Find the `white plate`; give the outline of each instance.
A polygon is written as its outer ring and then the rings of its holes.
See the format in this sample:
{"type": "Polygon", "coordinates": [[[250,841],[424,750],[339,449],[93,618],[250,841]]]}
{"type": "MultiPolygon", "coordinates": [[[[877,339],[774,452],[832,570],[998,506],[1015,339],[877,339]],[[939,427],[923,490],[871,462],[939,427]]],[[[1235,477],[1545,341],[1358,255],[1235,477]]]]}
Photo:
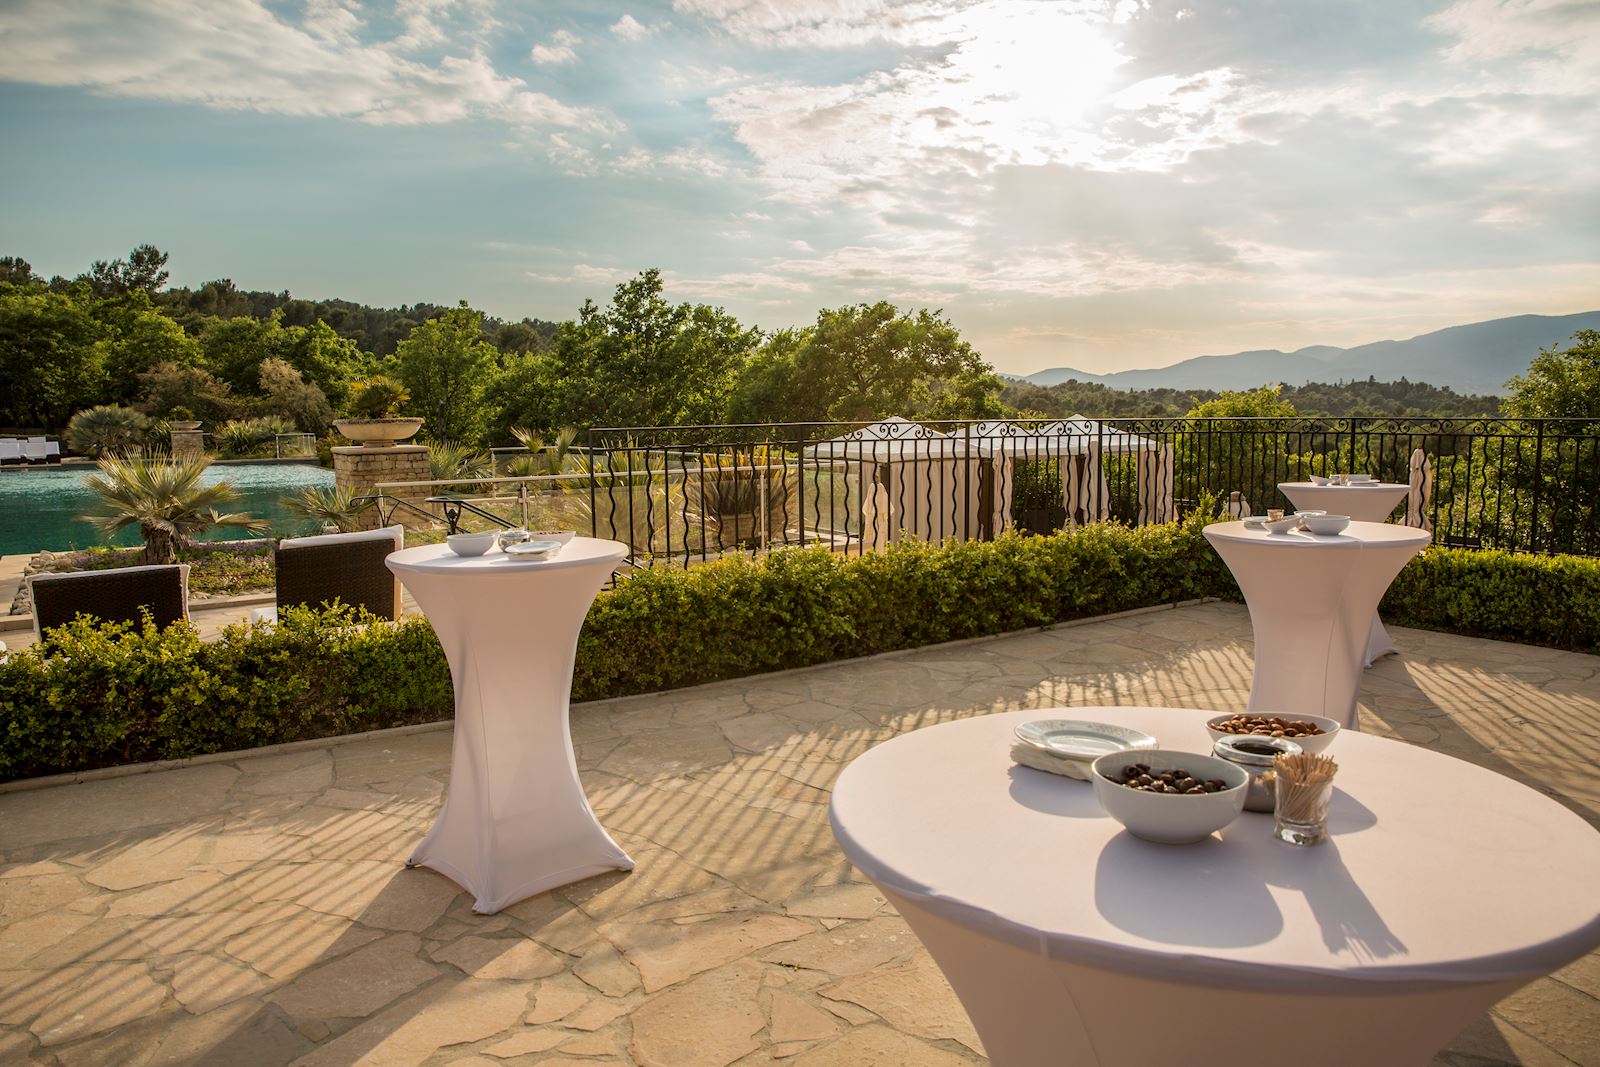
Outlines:
{"type": "Polygon", "coordinates": [[[1137,749],[1154,749],[1157,745],[1157,739],[1142,732],[1118,725],[1082,720],[1044,719],[1022,723],[1015,728],[1017,738],[1027,744],[1062,758],[1091,760],[1113,752],[1137,749]]]}
{"type": "Polygon", "coordinates": [[[502,547],[504,552],[509,557],[524,560],[536,560],[545,558],[563,547],[562,542],[551,540],[532,540],[502,547]]]}

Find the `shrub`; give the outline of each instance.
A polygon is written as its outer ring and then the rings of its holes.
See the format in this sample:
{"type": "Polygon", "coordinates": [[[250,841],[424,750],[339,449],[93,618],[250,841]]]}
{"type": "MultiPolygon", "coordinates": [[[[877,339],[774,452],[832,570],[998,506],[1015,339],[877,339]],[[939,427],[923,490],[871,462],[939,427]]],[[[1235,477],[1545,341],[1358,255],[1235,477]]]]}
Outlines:
{"type": "Polygon", "coordinates": [[[132,408],[113,404],[96,406],[79,411],[69,420],[65,433],[66,443],[71,450],[79,454],[97,458],[124,451],[144,443],[151,421],[142,413],[132,408]]]}
{"type": "MultiPolygon", "coordinates": [[[[1230,574],[1203,538],[1203,512],[1177,524],[1136,528],[1104,523],[1048,537],[1007,534],[992,542],[898,543],[885,552],[843,559],[822,548],[784,550],[758,560],[735,557],[688,570],[648,569],[622,579],[594,603],[579,639],[572,694],[578,701],[652,691],[1012,630],[1209,595],[1239,598],[1230,574]]],[[[84,619],[50,633],[58,656],[25,649],[0,665],[0,779],[257,746],[446,718],[453,708],[450,674],[427,620],[377,621],[344,606],[325,610],[284,609],[277,628],[232,626],[215,642],[202,642],[189,626],[98,627],[84,619]]],[[[1593,651],[1600,646],[1600,560],[1431,548],[1403,571],[1383,605],[1392,622],[1593,651]]]]}
{"type": "Polygon", "coordinates": [[[1530,644],[1539,644],[1592,653],[1600,651],[1600,559],[1576,556],[1519,554],[1493,550],[1452,549],[1434,546],[1407,566],[1388,590],[1380,609],[1385,619],[1399,625],[1530,644]]]}
{"type": "Polygon", "coordinates": [[[84,618],[51,631],[52,656],[28,648],[0,665],[0,779],[231,750],[446,718],[452,709],[450,678],[443,654],[426,620],[419,618],[395,623],[375,620],[346,606],[322,610],[285,608],[276,627],[234,625],[216,641],[202,641],[190,625],[100,625],[84,618]]]}

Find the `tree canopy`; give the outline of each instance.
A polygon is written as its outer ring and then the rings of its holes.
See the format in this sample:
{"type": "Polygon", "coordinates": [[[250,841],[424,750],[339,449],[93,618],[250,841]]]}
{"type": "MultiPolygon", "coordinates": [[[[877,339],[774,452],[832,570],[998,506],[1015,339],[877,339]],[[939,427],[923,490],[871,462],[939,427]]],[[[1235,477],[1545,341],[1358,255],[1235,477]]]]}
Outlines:
{"type": "Polygon", "coordinates": [[[1600,330],[1577,330],[1567,348],[1559,349],[1554,346],[1544,349],[1534,358],[1525,374],[1514,377],[1507,383],[1509,394],[1503,404],[1507,413],[1519,418],[1575,418],[1600,419],[1600,330]]]}

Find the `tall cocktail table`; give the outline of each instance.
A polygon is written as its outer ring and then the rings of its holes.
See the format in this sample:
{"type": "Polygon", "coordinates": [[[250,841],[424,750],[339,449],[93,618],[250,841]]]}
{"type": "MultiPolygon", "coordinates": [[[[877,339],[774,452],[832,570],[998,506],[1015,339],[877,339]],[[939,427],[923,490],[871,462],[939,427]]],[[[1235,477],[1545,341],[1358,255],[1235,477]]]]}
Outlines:
{"type": "Polygon", "coordinates": [[[1342,535],[1320,536],[1304,532],[1276,534],[1235,521],[1206,526],[1204,535],[1231,570],[1244,595],[1251,616],[1255,643],[1250,709],[1254,711],[1321,715],[1338,720],[1344,728],[1357,729],[1356,697],[1376,609],[1386,589],[1403,568],[1432,537],[1427,531],[1383,523],[1352,522],[1342,535]]]}
{"type": "Polygon", "coordinates": [[[1163,748],[1207,753],[1206,712],[1188,709],[1085,707],[987,715],[917,730],[881,744],[849,764],[834,785],[829,815],[843,854],[884,892],[944,971],[997,1067],[1167,1067],[1178,1064],[1272,1067],[1423,1067],[1452,1038],[1513,990],[1600,947],[1600,835],[1579,816],[1534,790],[1475,765],[1400,741],[1342,733],[1327,751],[1339,764],[1326,844],[1300,849],[1272,839],[1270,815],[1249,813],[1199,845],[1167,846],[1140,841],[1103,813],[1089,784],[1013,765],[1008,755],[1014,727],[1025,719],[1071,717],[1123,724],[1158,737],[1163,748]]]}
{"type": "Polygon", "coordinates": [[[579,536],[548,561],[519,561],[497,550],[480,557],[458,557],[442,544],[394,552],[385,561],[407,587],[435,630],[449,663],[455,691],[455,719],[450,782],[442,812],[408,862],[444,874],[475,895],[474,911],[490,914],[528,896],[612,869],[632,870],[634,863],[597,822],[579,781],[567,724],[577,638],[592,601],[628,550],[619,542],[579,536]]]}
{"type": "MultiPolygon", "coordinates": [[[[1410,490],[1410,485],[1399,483],[1376,483],[1338,486],[1301,482],[1285,482],[1277,486],[1297,511],[1320,510],[1365,522],[1387,522],[1394,511],[1405,499],[1410,490]]],[[[1376,612],[1373,617],[1364,663],[1368,666],[1383,656],[1399,651],[1376,612]]]]}

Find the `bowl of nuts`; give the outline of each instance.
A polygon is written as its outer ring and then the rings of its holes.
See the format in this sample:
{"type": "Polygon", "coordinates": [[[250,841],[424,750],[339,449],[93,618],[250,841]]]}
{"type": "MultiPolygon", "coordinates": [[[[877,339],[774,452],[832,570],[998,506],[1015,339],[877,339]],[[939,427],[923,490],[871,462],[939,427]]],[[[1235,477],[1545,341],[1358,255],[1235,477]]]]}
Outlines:
{"type": "Polygon", "coordinates": [[[1307,715],[1278,715],[1254,712],[1217,715],[1207,720],[1207,727],[1213,741],[1229,736],[1251,735],[1286,738],[1295,742],[1306,754],[1319,754],[1327,749],[1341,728],[1336,720],[1324,717],[1307,715]]]}
{"type": "Polygon", "coordinates": [[[1093,761],[1091,778],[1096,796],[1104,810],[1136,837],[1161,844],[1187,844],[1201,841],[1235,820],[1242,811],[1250,776],[1242,767],[1217,758],[1186,752],[1159,749],[1111,753],[1093,761]]]}

